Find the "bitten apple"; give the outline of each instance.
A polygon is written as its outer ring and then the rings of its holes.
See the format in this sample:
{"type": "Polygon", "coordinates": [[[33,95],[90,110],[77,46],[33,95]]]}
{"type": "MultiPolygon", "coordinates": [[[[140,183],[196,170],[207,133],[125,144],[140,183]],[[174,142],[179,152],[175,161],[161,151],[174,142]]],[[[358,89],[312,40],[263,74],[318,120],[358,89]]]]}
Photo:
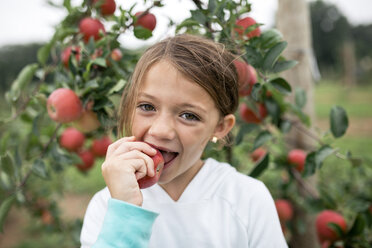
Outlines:
{"type": "Polygon", "coordinates": [[[94,154],[91,151],[87,150],[83,150],[85,151],[81,151],[77,154],[79,155],[81,160],[82,160],[82,163],[76,165],[77,168],[81,171],[87,171],[93,167],[95,160],[94,154]]]}
{"type": "Polygon", "coordinates": [[[154,156],[151,157],[154,162],[154,164],[155,176],[152,177],[146,176],[138,180],[139,187],[142,189],[147,188],[155,184],[159,179],[163,169],[164,165],[164,159],[160,151],[158,149],[157,152],[154,156]]]}
{"type": "Polygon", "coordinates": [[[61,135],[59,140],[60,146],[68,150],[68,151],[72,151],[76,152],[84,145],[85,137],[83,133],[82,133],[78,130],[72,127],[68,127],[70,128],[65,129],[61,135]]]}
{"type": "Polygon", "coordinates": [[[112,142],[109,136],[104,136],[99,139],[96,139],[93,141],[91,149],[94,155],[100,157],[101,157],[105,156],[107,151],[108,147],[112,142]]]}
{"type": "Polygon", "coordinates": [[[47,110],[50,118],[57,122],[62,123],[67,123],[76,120],[81,116],[83,108],[82,109],[82,104],[79,98],[75,93],[75,92],[70,89],[66,88],[59,88],[52,92],[47,101],[47,110]]]}
{"type": "Polygon", "coordinates": [[[333,230],[328,224],[333,223],[339,226],[343,232],[347,232],[347,225],[345,220],[342,215],[332,210],[324,210],[317,215],[316,220],[316,228],[318,237],[320,242],[324,244],[324,241],[328,241],[333,242],[339,239],[340,239],[338,233],[333,230]]]}
{"type": "Polygon", "coordinates": [[[105,33],[105,29],[103,24],[97,19],[86,17],[80,21],[79,27],[79,31],[83,36],[84,41],[87,42],[89,41],[90,37],[93,37],[95,41],[96,40],[100,39],[100,31],[104,33],[105,33]]]}
{"type": "MultiPolygon", "coordinates": [[[[241,37],[245,32],[245,30],[251,26],[256,24],[256,22],[253,18],[249,17],[244,17],[246,18],[238,19],[236,22],[236,26],[235,30],[241,37]]],[[[259,27],[256,27],[256,28],[245,35],[249,38],[257,37],[261,35],[261,31],[259,27]]]]}
{"type": "Polygon", "coordinates": [[[293,208],[292,203],[285,199],[277,199],[276,201],[275,199],[275,204],[278,214],[279,218],[281,222],[285,222],[291,220],[293,216],[293,208]]]}
{"type": "Polygon", "coordinates": [[[115,0],[93,0],[93,4],[97,4],[97,5],[100,9],[102,15],[107,16],[114,14],[114,13],[116,9],[116,5],[115,0]],[[99,4],[101,5],[98,5],[99,4]]]}
{"type": "Polygon", "coordinates": [[[144,12],[142,11],[135,13],[136,18],[137,17],[139,17],[136,21],[134,25],[137,26],[142,26],[142,27],[147,29],[151,31],[152,31],[155,29],[156,25],[156,18],[154,14],[148,13],[140,17],[139,16],[144,12]]]}
{"type": "Polygon", "coordinates": [[[304,170],[306,158],[307,155],[306,152],[300,149],[292,149],[288,154],[288,155],[287,159],[290,164],[295,166],[296,170],[300,172],[300,173],[304,170]]]}

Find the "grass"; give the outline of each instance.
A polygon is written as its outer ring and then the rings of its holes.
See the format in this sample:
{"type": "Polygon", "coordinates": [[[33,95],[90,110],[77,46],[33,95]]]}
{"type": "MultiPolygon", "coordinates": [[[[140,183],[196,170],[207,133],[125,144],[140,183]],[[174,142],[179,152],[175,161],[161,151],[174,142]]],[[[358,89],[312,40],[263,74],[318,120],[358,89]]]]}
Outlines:
{"type": "Polygon", "coordinates": [[[372,91],[372,86],[364,86],[352,88],[347,88],[335,83],[325,81],[321,81],[315,88],[315,108],[316,114],[318,118],[328,118],[329,113],[333,105],[339,105],[343,107],[351,118],[372,118],[372,108],[370,107],[372,103],[372,99],[371,95],[372,91]]]}

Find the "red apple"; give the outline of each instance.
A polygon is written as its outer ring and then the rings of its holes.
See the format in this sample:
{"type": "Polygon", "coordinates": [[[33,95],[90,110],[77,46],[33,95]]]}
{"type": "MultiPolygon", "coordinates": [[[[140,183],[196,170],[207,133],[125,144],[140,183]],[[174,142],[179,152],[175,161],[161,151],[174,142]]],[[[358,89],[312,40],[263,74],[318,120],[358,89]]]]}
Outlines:
{"type": "Polygon", "coordinates": [[[239,95],[242,96],[246,96],[250,95],[254,84],[257,82],[257,73],[255,69],[255,68],[248,64],[246,64],[247,69],[248,79],[244,84],[240,85],[239,90],[239,95]]]}
{"type": "Polygon", "coordinates": [[[260,161],[266,154],[267,152],[265,148],[260,147],[256,149],[251,153],[251,158],[253,161],[254,162],[260,161]]]}
{"type": "MultiPolygon", "coordinates": [[[[155,15],[151,14],[152,13],[148,13],[142,16],[137,19],[134,25],[137,26],[137,25],[147,29],[151,31],[152,31],[155,29],[156,25],[156,19],[155,15]]],[[[143,12],[144,11],[140,11],[135,14],[136,17],[140,16],[143,12]]]]}
{"type": "Polygon", "coordinates": [[[238,81],[239,87],[240,87],[246,83],[249,79],[247,64],[243,61],[239,60],[234,60],[234,64],[238,75],[238,81]]]}
{"type": "Polygon", "coordinates": [[[240,106],[240,115],[242,119],[243,120],[248,123],[254,123],[258,124],[262,122],[262,121],[267,115],[267,111],[264,105],[262,104],[258,104],[258,112],[257,114],[244,103],[243,102],[240,106]]]}
{"type": "Polygon", "coordinates": [[[94,111],[90,110],[84,110],[82,113],[80,118],[73,122],[74,127],[75,127],[82,132],[87,133],[91,132],[99,128],[101,124],[99,120],[98,119],[97,115],[94,111]]]}
{"type": "Polygon", "coordinates": [[[287,159],[290,164],[296,166],[296,170],[300,172],[300,173],[304,170],[306,158],[307,155],[306,152],[300,149],[292,149],[288,154],[287,159]]]}
{"type": "MultiPolygon", "coordinates": [[[[241,36],[244,34],[246,29],[251,26],[255,24],[256,24],[256,22],[253,18],[249,17],[246,17],[242,19],[238,19],[236,22],[236,26],[235,31],[241,36]]],[[[261,35],[261,32],[259,27],[256,28],[245,35],[249,38],[257,37],[261,35]]]]}
{"type": "Polygon", "coordinates": [[[65,48],[62,53],[61,56],[61,60],[63,64],[67,69],[68,67],[69,59],[71,55],[71,53],[72,51],[74,55],[75,54],[76,61],[80,62],[80,47],[76,46],[70,46],[66,48],[65,48]]]}
{"type": "Polygon", "coordinates": [[[43,209],[41,213],[41,219],[43,224],[46,225],[50,225],[54,222],[54,218],[49,210],[45,209],[43,209]]]}
{"type": "Polygon", "coordinates": [[[85,137],[83,133],[82,133],[78,130],[72,127],[68,127],[70,128],[65,129],[61,135],[60,138],[59,143],[60,141],[60,146],[70,151],[72,151],[76,152],[83,146],[85,139],[85,137]]]}
{"type": "Polygon", "coordinates": [[[113,49],[110,55],[112,59],[112,60],[116,61],[120,61],[122,57],[122,53],[120,49],[116,48],[117,49],[113,49]]]}
{"type": "Polygon", "coordinates": [[[99,7],[102,15],[107,16],[114,14],[114,13],[116,9],[116,4],[114,0],[93,0],[93,4],[97,4],[97,7],[99,7]]]}
{"type": "Polygon", "coordinates": [[[95,156],[101,157],[105,156],[109,145],[113,142],[111,140],[108,136],[104,136],[99,139],[95,139],[93,142],[91,150],[95,156]]]}
{"type": "Polygon", "coordinates": [[[318,237],[320,242],[323,243],[324,241],[328,241],[333,242],[341,238],[339,236],[328,224],[333,223],[337,225],[346,233],[347,229],[347,225],[343,216],[336,212],[331,210],[325,210],[321,212],[320,212],[316,218],[316,228],[318,237]]]}
{"type": "Polygon", "coordinates": [[[285,222],[291,220],[293,216],[293,207],[290,201],[289,201],[285,199],[277,199],[276,201],[275,199],[275,204],[278,214],[279,218],[281,222],[285,222]]]}
{"type": "Polygon", "coordinates": [[[158,149],[157,152],[154,156],[150,157],[152,158],[154,162],[155,176],[152,177],[146,176],[138,180],[139,187],[142,189],[147,188],[155,184],[159,179],[163,169],[164,165],[164,159],[160,151],[158,149]]]}
{"type": "Polygon", "coordinates": [[[79,155],[81,160],[82,160],[82,163],[76,165],[77,168],[81,171],[86,171],[92,168],[94,164],[95,160],[94,154],[90,151],[88,150],[84,150],[86,151],[81,151],[77,154],[79,155]]]}
{"type": "Polygon", "coordinates": [[[101,30],[104,34],[105,33],[105,29],[102,23],[97,19],[86,17],[80,21],[79,27],[79,31],[83,36],[84,41],[87,42],[89,41],[90,37],[93,37],[95,41],[96,40],[100,39],[100,32],[101,30]]]}
{"type": "Polygon", "coordinates": [[[79,98],[75,93],[75,92],[70,89],[66,88],[59,88],[52,92],[47,101],[47,110],[50,118],[57,122],[61,123],[65,123],[70,122],[76,120],[81,116],[82,112],[82,104],[79,98]]]}

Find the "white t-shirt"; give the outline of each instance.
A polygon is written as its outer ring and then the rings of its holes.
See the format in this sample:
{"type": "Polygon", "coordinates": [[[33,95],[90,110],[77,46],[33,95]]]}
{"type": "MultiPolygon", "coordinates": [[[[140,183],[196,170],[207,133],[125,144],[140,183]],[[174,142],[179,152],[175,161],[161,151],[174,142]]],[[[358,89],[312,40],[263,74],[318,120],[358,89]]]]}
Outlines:
{"type": "MultiPolygon", "coordinates": [[[[142,190],[143,196],[143,208],[159,214],[153,225],[149,246],[153,248],[176,248],[181,247],[188,248],[192,247],[205,248],[217,247],[226,248],[242,248],[252,247],[256,248],[287,247],[280,224],[273,200],[268,190],[262,182],[238,172],[228,164],[219,162],[213,159],[209,158],[184,191],[179,200],[175,201],[157,184],[149,188],[142,190]]],[[[110,194],[107,186],[93,197],[87,209],[81,234],[82,247],[89,247],[96,241],[101,229],[105,214],[107,210],[107,204],[110,194]]]]}

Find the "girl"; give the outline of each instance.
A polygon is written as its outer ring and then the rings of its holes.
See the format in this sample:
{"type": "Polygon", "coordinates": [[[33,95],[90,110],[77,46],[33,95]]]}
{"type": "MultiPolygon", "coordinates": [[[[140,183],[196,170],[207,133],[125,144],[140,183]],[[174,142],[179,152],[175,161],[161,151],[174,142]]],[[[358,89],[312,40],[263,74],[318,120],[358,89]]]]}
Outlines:
{"type": "Polygon", "coordinates": [[[181,35],[161,41],[149,48],[140,59],[133,74],[130,85],[124,92],[121,105],[119,129],[132,136],[122,138],[110,145],[101,171],[108,187],[95,194],[87,209],[81,234],[82,247],[155,247],[159,248],[194,247],[221,247],[225,248],[256,247],[287,247],[280,225],[272,197],[263,183],[238,172],[228,164],[219,162],[211,158],[202,161],[201,157],[208,142],[219,140],[225,143],[227,135],[235,123],[234,113],[238,105],[237,75],[233,64],[234,56],[221,45],[200,37],[189,35],[181,35]],[[137,180],[146,176],[153,177],[156,173],[152,158],[158,149],[164,156],[164,168],[157,184],[145,189],[140,189],[137,180]]]}

